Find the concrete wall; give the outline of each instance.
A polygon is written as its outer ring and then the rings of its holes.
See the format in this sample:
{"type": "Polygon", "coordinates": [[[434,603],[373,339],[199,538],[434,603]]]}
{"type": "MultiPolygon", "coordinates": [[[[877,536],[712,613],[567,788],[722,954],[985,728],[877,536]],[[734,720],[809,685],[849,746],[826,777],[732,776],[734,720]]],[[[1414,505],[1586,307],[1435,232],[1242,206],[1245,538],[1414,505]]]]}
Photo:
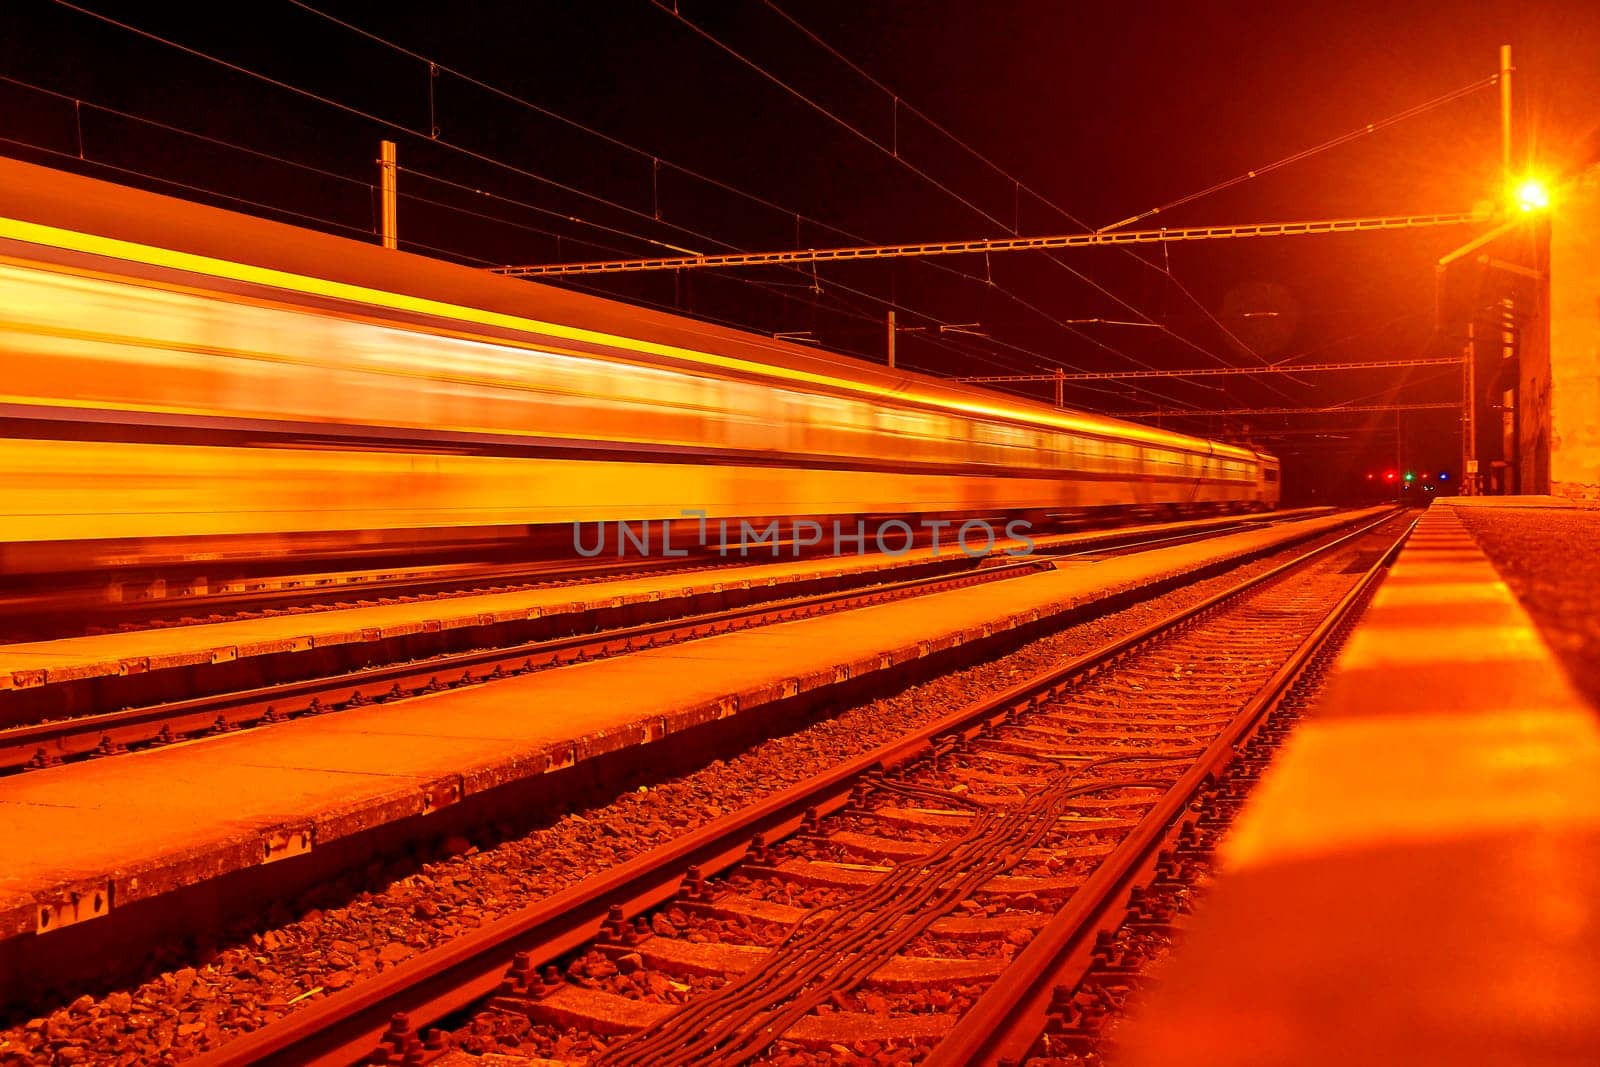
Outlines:
{"type": "MultiPolygon", "coordinates": [[[[1549,492],[1557,496],[1600,502],[1600,165],[1585,172],[1559,192],[1553,206],[1550,240],[1548,419],[1549,423],[1549,492]]],[[[1523,491],[1542,491],[1531,486],[1523,491]]]]}
{"type": "MultiPolygon", "coordinates": [[[[1551,410],[1550,287],[1546,284],[1532,284],[1519,299],[1524,317],[1519,343],[1519,377],[1514,431],[1518,434],[1516,454],[1519,461],[1518,478],[1505,487],[1503,491],[1527,494],[1547,494],[1551,492],[1550,468],[1552,419],[1551,410]]],[[[1534,265],[1548,265],[1553,220],[1544,217],[1528,228],[1528,252],[1534,265]]]]}

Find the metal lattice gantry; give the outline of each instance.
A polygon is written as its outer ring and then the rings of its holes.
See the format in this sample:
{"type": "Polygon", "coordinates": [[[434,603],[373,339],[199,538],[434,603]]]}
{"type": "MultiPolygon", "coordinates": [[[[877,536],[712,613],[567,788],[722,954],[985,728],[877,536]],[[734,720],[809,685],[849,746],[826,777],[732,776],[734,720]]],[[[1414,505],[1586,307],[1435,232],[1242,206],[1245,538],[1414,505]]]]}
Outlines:
{"type": "Polygon", "coordinates": [[[1089,232],[1050,236],[993,238],[962,241],[685,256],[499,267],[490,271],[513,277],[542,277],[635,272],[806,264],[899,258],[1079,248],[1114,245],[1350,233],[1457,225],[1480,222],[1490,217],[1486,211],[1443,214],[1386,216],[1187,228],[1089,232]]]}
{"type": "Polygon", "coordinates": [[[1460,402],[1419,402],[1415,403],[1390,403],[1386,404],[1306,407],[1250,408],[1199,410],[1183,408],[1155,409],[1129,412],[1117,412],[1115,417],[1124,418],[1190,417],[1207,416],[1225,417],[1246,416],[1324,414],[1390,413],[1402,411],[1439,410],[1460,411],[1460,402]]]}
{"type": "Polygon", "coordinates": [[[1046,382],[1078,382],[1135,379],[1204,377],[1233,375],[1296,374],[1300,373],[1442,366],[1462,366],[1463,360],[1459,357],[1446,358],[1415,359],[1312,364],[1274,364],[1255,366],[1193,368],[1176,370],[1121,370],[1115,371],[973,376],[966,376],[954,379],[962,383],[979,384],[1046,382]]]}

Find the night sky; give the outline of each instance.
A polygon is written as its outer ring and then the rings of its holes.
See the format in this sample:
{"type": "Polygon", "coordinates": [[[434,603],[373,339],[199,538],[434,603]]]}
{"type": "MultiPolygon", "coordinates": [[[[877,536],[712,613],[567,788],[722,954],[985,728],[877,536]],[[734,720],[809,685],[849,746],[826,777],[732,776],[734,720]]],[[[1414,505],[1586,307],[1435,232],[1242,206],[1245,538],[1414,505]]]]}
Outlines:
{"type": "MultiPolygon", "coordinates": [[[[378,140],[399,142],[401,246],[479,266],[672,254],[1077,232],[1124,219],[1489,77],[1502,42],[1514,46],[1520,151],[1549,173],[1594,161],[1600,118],[1600,3],[1251,4],[764,0],[621,1],[433,4],[317,3],[159,4],[82,0],[81,7],[326,99],[312,99],[47,0],[5,0],[0,26],[0,153],[369,240],[375,227],[378,140]],[[426,58],[407,55],[315,13],[326,14],[426,58]]],[[[1451,349],[1434,331],[1434,260],[1477,232],[1457,227],[1396,233],[1084,250],[829,266],[571,279],[570,285],[769,333],[803,331],[827,348],[883,361],[886,308],[899,308],[901,363],[941,375],[1032,373],[1058,366],[1087,371],[1413,358],[1451,349]]],[[[1499,90],[1487,86],[1422,115],[1138,224],[1182,226],[1469,210],[1497,191],[1499,90]]],[[[1384,466],[1445,467],[1457,453],[1453,412],[1403,414],[1397,455],[1393,414],[1162,418],[1163,424],[1211,435],[1250,436],[1286,456],[1286,485],[1300,499],[1335,499],[1384,466]]],[[[1418,370],[1097,384],[1069,392],[1069,403],[1105,412],[1459,400],[1455,371],[1418,370]]]]}

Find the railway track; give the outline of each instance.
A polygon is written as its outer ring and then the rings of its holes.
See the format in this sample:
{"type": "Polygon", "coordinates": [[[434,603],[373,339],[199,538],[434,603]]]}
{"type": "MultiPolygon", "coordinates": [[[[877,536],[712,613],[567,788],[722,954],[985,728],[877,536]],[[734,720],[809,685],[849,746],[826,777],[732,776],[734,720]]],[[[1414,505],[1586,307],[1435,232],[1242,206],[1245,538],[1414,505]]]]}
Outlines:
{"type": "MultiPolygon", "coordinates": [[[[573,586],[600,581],[735,569],[750,563],[731,544],[729,556],[696,553],[684,559],[518,560],[399,563],[379,568],[245,575],[221,579],[178,575],[90,587],[56,583],[44,590],[17,589],[0,594],[0,641],[24,641],[119,633],[473,596],[573,586]]],[[[1216,524],[1215,520],[1200,520],[1195,531],[1158,539],[1167,540],[1209,536],[1239,529],[1249,520],[1216,524]]],[[[1091,537],[1093,542],[1110,550],[1129,542],[1156,538],[1109,529],[1091,537]]],[[[787,551],[788,545],[757,545],[770,562],[775,547],[787,551]]]]}
{"type": "Polygon", "coordinates": [[[1275,752],[1310,708],[1333,659],[1330,654],[1355,622],[1350,615],[1336,626],[1336,634],[1253,731],[1248,740],[1237,746],[1235,758],[1211,777],[1184,811],[1181,823],[1167,834],[1154,864],[1141,872],[1142,882],[1129,890],[1123,912],[1108,911],[1098,919],[1093,945],[1080,951],[1054,975],[1043,1029],[1025,1058],[1030,1067],[1069,1067],[1116,1057],[1117,1025],[1152,978],[1159,983],[1159,968],[1179,944],[1190,914],[1203,904],[1208,884],[1216,871],[1217,852],[1228,830],[1266,771],[1275,752]]]}
{"type": "Polygon", "coordinates": [[[910,579],[850,587],[836,591],[588,633],[429,657],[242,691],[222,693],[48,721],[4,723],[4,704],[0,709],[0,775],[56,765],[66,761],[119,755],[149,746],[270,725],[297,718],[483,684],[559,666],[740,630],[1024,576],[1074,556],[1101,559],[1219,536],[1236,528],[1231,525],[1161,536],[1095,538],[1093,546],[1070,552],[982,564],[957,556],[961,569],[910,579]]]}
{"type": "Polygon", "coordinates": [[[482,1050],[608,1063],[823,1062],[865,1051],[941,1064],[1021,1058],[1043,1031],[1053,997],[1091,963],[1096,931],[1114,926],[1136,878],[1155,867],[1163,842],[1182,831],[1179,817],[1258,725],[1291,693],[1370,592],[1410,524],[1393,515],[920,731],[758,803],[197,1059],[201,1064],[356,1062],[423,1063],[482,1050]],[[449,1017],[455,1035],[415,1032],[449,1017]]]}
{"type": "Polygon", "coordinates": [[[216,581],[146,581],[124,601],[108,601],[104,591],[65,597],[13,595],[0,604],[0,615],[10,620],[0,632],[8,640],[32,640],[133,632],[471,596],[563,587],[624,578],[643,578],[675,573],[694,573],[738,567],[742,561],[694,558],[675,563],[658,560],[626,562],[614,560],[588,564],[571,562],[475,563],[399,566],[369,570],[270,575],[216,581]],[[149,587],[175,590],[157,597],[148,592],[149,587]]]}
{"type": "Polygon", "coordinates": [[[1022,576],[1048,566],[1044,561],[1031,560],[937,576],[689,616],[668,621],[433,658],[294,683],[0,730],[0,774],[55,765],[66,760],[117,755],[145,746],[177,743],[190,737],[271,725],[306,715],[317,715],[496,681],[554,667],[739,630],[1022,576]]]}

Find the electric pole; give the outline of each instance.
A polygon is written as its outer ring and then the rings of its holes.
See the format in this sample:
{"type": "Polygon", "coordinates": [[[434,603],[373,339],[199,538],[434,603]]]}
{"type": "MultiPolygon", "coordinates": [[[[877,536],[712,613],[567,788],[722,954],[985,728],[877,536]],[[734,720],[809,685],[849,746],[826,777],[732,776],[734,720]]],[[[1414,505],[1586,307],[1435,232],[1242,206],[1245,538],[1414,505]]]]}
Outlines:
{"type": "Polygon", "coordinates": [[[380,150],[381,234],[383,248],[397,249],[397,182],[396,143],[386,140],[381,142],[380,150]]]}

